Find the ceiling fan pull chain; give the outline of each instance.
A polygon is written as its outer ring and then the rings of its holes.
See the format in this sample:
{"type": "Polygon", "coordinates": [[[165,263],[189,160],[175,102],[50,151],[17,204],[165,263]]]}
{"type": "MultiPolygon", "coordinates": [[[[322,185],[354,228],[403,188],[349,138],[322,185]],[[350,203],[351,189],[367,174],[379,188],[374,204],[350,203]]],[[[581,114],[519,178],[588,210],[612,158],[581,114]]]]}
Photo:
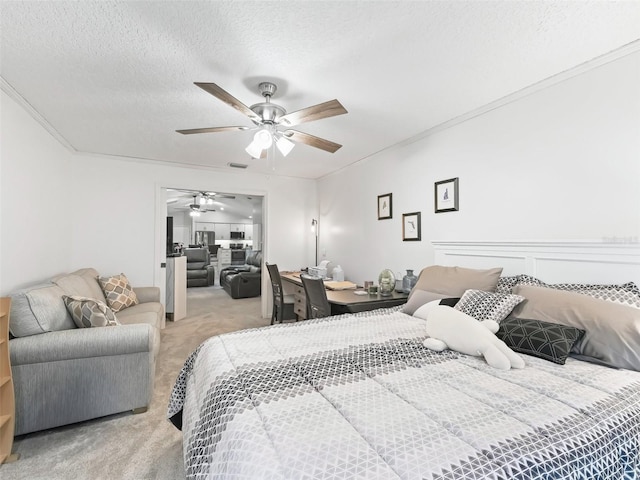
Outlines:
{"type": "Polygon", "coordinates": [[[267,163],[269,170],[276,172],[275,157],[275,142],[273,142],[267,151],[267,163]]]}

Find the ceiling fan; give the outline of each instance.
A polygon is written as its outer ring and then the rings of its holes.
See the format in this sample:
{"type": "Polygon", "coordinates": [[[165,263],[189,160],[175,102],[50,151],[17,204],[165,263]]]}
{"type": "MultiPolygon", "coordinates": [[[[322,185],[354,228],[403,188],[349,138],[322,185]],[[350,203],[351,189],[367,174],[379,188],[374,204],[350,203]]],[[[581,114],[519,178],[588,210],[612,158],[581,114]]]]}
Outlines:
{"type": "Polygon", "coordinates": [[[209,203],[209,199],[201,195],[200,201],[198,201],[198,195],[193,195],[193,203],[186,205],[190,210],[189,214],[192,216],[200,216],[201,213],[210,212],[215,212],[215,209],[209,209],[204,206],[207,204],[213,204],[213,199],[209,203]]]}
{"type": "MultiPolygon", "coordinates": [[[[302,143],[334,154],[343,145],[289,128],[303,123],[348,113],[341,103],[336,99],[289,113],[281,106],[271,102],[271,98],[277,89],[276,84],[269,82],[262,82],[257,86],[265,101],[248,107],[216,84],[194,82],[197,86],[244,114],[257,126],[252,128],[257,129],[252,142],[245,150],[254,158],[264,158],[269,148],[274,144],[284,156],[288,155],[294,146],[294,142],[302,143]]],[[[241,131],[252,129],[248,126],[226,126],[218,127],[176,130],[179,134],[187,134],[208,133],[237,130],[241,131]]]]}

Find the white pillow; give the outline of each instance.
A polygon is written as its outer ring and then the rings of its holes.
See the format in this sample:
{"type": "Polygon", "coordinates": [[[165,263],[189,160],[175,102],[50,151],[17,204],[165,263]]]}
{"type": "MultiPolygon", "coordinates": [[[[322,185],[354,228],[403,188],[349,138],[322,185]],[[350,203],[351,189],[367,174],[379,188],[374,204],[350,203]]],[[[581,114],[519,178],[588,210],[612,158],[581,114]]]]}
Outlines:
{"type": "Polygon", "coordinates": [[[426,320],[428,315],[429,311],[435,307],[443,304],[441,299],[436,299],[438,300],[433,300],[424,304],[417,309],[413,314],[414,317],[420,318],[426,320]]]}

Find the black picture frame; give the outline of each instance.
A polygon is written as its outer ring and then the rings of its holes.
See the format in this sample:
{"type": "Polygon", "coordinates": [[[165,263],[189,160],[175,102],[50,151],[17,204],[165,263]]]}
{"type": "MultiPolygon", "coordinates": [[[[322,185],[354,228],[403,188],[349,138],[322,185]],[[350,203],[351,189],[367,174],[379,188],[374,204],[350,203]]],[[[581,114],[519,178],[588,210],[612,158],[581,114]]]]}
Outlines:
{"type": "Polygon", "coordinates": [[[404,213],[402,216],[402,233],[403,241],[421,241],[421,212],[413,212],[411,213],[404,213]]]}
{"type": "Polygon", "coordinates": [[[378,195],[378,206],[377,210],[378,214],[378,220],[387,219],[392,219],[392,193],[386,193],[388,194],[378,195]]]}
{"type": "Polygon", "coordinates": [[[435,213],[439,213],[457,211],[459,210],[459,177],[449,179],[435,182],[434,187],[434,202],[435,213]]]}

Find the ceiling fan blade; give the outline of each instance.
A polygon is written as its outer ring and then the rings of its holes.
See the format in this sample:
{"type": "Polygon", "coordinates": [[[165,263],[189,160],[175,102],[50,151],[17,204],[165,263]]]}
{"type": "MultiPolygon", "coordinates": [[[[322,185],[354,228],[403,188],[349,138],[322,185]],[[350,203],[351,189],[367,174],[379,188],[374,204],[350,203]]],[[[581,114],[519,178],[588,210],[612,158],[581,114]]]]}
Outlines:
{"type": "Polygon", "coordinates": [[[314,106],[309,107],[287,114],[280,118],[278,123],[288,126],[294,126],[303,123],[348,113],[347,111],[338,100],[334,99],[314,106]]]}
{"type": "Polygon", "coordinates": [[[187,135],[188,134],[210,133],[217,132],[237,130],[248,130],[250,127],[242,126],[229,126],[225,127],[220,127],[200,128],[194,129],[176,130],[176,132],[187,135]]]}
{"type": "Polygon", "coordinates": [[[287,130],[281,133],[291,140],[324,150],[331,153],[334,153],[343,146],[341,145],[309,134],[294,130],[287,130]]]}
{"type": "Polygon", "coordinates": [[[220,87],[213,83],[209,83],[193,82],[199,87],[237,110],[255,121],[261,121],[261,118],[248,107],[230,94],[220,87]]]}

